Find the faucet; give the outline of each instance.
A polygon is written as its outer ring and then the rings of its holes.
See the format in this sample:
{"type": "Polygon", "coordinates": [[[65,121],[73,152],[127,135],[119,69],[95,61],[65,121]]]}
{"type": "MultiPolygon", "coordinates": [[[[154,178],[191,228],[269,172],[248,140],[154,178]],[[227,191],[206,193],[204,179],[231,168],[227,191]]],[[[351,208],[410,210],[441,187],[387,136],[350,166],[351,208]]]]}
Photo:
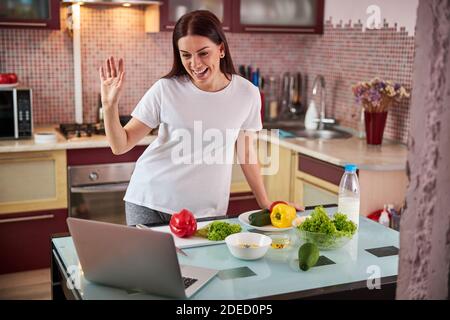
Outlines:
{"type": "Polygon", "coordinates": [[[313,83],[313,87],[312,94],[315,95],[317,94],[318,86],[319,83],[321,88],[320,105],[320,110],[319,119],[315,119],[315,121],[319,123],[318,129],[320,130],[324,129],[324,125],[327,123],[328,124],[333,124],[336,122],[335,119],[327,118],[329,119],[326,118],[325,111],[325,80],[323,76],[322,75],[318,75],[315,79],[313,83]]]}

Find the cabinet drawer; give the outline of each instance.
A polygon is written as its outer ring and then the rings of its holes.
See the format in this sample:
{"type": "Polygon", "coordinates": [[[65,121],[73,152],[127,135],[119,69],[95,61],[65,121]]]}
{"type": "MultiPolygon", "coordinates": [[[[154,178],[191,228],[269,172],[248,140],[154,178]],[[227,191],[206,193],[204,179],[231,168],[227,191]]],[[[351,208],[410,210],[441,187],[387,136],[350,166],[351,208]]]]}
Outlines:
{"type": "Polygon", "coordinates": [[[56,209],[29,213],[11,214],[4,214],[0,216],[0,274],[43,268],[49,268],[51,259],[51,251],[50,238],[52,234],[68,232],[66,221],[67,217],[67,209],[56,209]]]}
{"type": "Polygon", "coordinates": [[[6,153],[0,154],[0,213],[4,214],[30,212],[35,212],[45,210],[52,210],[67,207],[67,186],[66,155],[65,150],[6,153]]]}
{"type": "Polygon", "coordinates": [[[77,165],[100,164],[112,163],[131,162],[135,162],[142,154],[149,145],[140,145],[135,147],[127,153],[120,155],[114,155],[110,148],[94,148],[72,149],[67,149],[67,165],[77,165]]]}
{"type": "Polygon", "coordinates": [[[338,166],[316,159],[302,154],[298,154],[298,170],[326,181],[338,186],[339,186],[341,178],[345,171],[343,167],[338,166]]]}

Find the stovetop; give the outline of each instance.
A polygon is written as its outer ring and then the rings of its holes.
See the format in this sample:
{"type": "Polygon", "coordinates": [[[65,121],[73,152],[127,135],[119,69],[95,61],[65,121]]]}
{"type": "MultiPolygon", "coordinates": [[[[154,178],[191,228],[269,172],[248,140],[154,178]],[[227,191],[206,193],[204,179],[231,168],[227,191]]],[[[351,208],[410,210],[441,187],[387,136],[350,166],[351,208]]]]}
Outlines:
{"type": "Polygon", "coordinates": [[[81,124],[71,123],[63,123],[65,124],[60,124],[59,129],[65,138],[68,139],[75,137],[90,137],[94,134],[98,134],[105,135],[105,131],[103,125],[100,123],[85,123],[81,124]]]}

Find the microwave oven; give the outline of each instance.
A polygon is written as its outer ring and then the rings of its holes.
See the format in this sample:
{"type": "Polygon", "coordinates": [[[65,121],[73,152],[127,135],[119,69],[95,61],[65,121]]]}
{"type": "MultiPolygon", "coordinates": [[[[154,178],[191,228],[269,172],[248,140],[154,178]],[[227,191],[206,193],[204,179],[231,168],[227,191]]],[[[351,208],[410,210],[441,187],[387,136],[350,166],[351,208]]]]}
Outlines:
{"type": "Polygon", "coordinates": [[[32,116],[32,91],[30,88],[18,87],[12,87],[8,88],[0,88],[0,139],[28,139],[32,138],[33,125],[32,116]]]}

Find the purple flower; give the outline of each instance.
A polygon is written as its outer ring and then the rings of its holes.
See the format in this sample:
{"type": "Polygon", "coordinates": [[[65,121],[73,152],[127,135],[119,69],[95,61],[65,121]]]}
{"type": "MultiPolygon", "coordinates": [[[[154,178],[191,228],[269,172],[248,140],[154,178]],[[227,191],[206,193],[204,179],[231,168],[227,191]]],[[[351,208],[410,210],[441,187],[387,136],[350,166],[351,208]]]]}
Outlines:
{"type": "Polygon", "coordinates": [[[369,92],[370,96],[369,100],[372,102],[379,102],[381,99],[381,95],[379,91],[373,88],[369,90],[371,91],[369,92]]]}

